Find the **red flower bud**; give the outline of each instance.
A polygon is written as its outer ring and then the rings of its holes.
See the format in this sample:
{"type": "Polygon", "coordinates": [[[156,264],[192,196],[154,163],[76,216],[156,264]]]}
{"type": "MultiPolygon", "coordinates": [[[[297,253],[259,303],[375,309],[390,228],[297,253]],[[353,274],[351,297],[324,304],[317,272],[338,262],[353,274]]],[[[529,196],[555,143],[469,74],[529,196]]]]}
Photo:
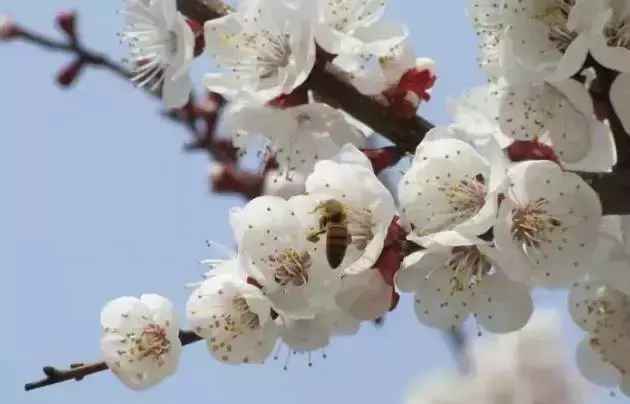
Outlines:
{"type": "Polygon", "coordinates": [[[75,10],[65,10],[59,12],[56,16],[55,20],[60,29],[67,35],[70,40],[76,40],[76,19],[77,15],[75,10]]]}
{"type": "Polygon", "coordinates": [[[236,166],[229,164],[212,163],[210,167],[210,184],[212,192],[223,193],[237,193],[242,195],[249,200],[261,195],[264,179],[264,175],[260,174],[253,174],[238,170],[236,166]]]}
{"type": "Polygon", "coordinates": [[[372,164],[373,169],[376,174],[378,174],[383,170],[387,168],[391,167],[397,164],[404,154],[398,151],[397,147],[393,146],[389,146],[381,148],[373,149],[363,149],[362,151],[368,158],[372,164]]]}
{"type": "Polygon", "coordinates": [[[548,160],[559,164],[559,160],[554,151],[553,148],[536,140],[530,141],[516,140],[506,148],[506,154],[511,161],[516,162],[531,160],[548,160]]]}
{"type": "Polygon", "coordinates": [[[422,100],[426,101],[430,100],[430,95],[429,91],[434,85],[437,79],[434,73],[429,69],[422,67],[415,67],[406,71],[401,78],[397,86],[399,91],[410,91],[414,93],[422,100]]]}
{"type": "Polygon", "coordinates": [[[82,71],[85,64],[83,60],[79,58],[70,63],[60,70],[56,77],[57,83],[63,88],[68,88],[74,84],[79,75],[82,71]]]}

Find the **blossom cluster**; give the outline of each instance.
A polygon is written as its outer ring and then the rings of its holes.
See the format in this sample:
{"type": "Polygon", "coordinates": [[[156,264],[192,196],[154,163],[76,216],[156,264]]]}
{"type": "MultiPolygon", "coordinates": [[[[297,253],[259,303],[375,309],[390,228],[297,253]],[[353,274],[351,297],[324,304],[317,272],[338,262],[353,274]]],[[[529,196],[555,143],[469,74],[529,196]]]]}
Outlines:
{"type": "MultiPolygon", "coordinates": [[[[228,213],[237,249],[224,260],[208,260],[209,273],[194,289],[186,305],[186,320],[193,332],[205,341],[212,357],[227,364],[264,363],[279,343],[292,352],[309,353],[325,348],[335,336],[356,334],[362,322],[375,319],[396,307],[400,293],[413,293],[416,316],[421,323],[444,331],[472,317],[486,332],[504,334],[523,329],[535,311],[530,291],[535,287],[571,289],[569,312],[588,335],[577,351],[577,364],[589,380],[630,393],[628,314],[630,279],[629,229],[626,217],[604,217],[599,196],[575,171],[611,171],[618,156],[611,130],[594,105],[588,77],[590,68],[617,74],[607,91],[617,116],[629,93],[627,15],[622,2],[583,0],[469,0],[467,10],[480,39],[479,61],[490,82],[469,91],[450,104],[453,124],[433,128],[411,154],[394,196],[377,178],[378,165],[362,151],[371,130],[342,111],[321,101],[307,89],[309,79],[315,71],[330,71],[404,120],[414,115],[421,101],[428,101],[437,76],[432,60],[415,57],[405,25],[385,19],[385,0],[241,0],[233,12],[200,25],[178,12],[175,0],[127,0],[121,38],[131,43],[136,82],[160,90],[166,108],[182,108],[190,101],[191,83],[188,69],[202,48],[217,68],[203,77],[203,86],[229,100],[222,121],[236,148],[276,160],[278,168],[264,193],[228,213]]],[[[118,298],[104,306],[102,350],[108,367],[129,387],[140,390],[161,382],[178,368],[180,347],[178,319],[169,301],[157,295],[118,298]]]]}

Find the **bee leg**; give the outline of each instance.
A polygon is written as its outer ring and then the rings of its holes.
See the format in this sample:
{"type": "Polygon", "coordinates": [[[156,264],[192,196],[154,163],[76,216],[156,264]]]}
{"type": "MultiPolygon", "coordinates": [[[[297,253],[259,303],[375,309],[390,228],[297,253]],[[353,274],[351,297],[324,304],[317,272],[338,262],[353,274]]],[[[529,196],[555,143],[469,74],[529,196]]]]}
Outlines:
{"type": "Polygon", "coordinates": [[[307,240],[311,242],[316,243],[318,242],[320,238],[319,236],[327,231],[325,230],[318,230],[320,231],[316,231],[310,232],[307,236],[307,240]]]}

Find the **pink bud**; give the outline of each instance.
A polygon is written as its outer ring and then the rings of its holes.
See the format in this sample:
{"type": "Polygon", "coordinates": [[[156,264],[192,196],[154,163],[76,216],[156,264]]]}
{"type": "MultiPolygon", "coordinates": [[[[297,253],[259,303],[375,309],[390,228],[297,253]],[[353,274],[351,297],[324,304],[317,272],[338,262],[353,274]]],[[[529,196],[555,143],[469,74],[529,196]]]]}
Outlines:
{"type": "Polygon", "coordinates": [[[56,77],[57,83],[63,88],[68,88],[74,84],[79,75],[82,71],[85,64],[82,59],[78,58],[60,70],[56,77]]]}
{"type": "Polygon", "coordinates": [[[12,19],[8,15],[0,14],[0,40],[13,38],[17,36],[22,32],[18,25],[14,23],[12,19]]]}
{"type": "Polygon", "coordinates": [[[398,151],[397,147],[393,146],[389,146],[381,148],[373,149],[363,149],[362,151],[372,164],[373,169],[375,174],[379,174],[383,170],[387,168],[391,167],[397,164],[404,154],[398,151]]]}
{"type": "Polygon", "coordinates": [[[60,29],[72,40],[76,40],[76,19],[77,15],[75,10],[65,10],[59,12],[56,16],[55,20],[60,29]]]}

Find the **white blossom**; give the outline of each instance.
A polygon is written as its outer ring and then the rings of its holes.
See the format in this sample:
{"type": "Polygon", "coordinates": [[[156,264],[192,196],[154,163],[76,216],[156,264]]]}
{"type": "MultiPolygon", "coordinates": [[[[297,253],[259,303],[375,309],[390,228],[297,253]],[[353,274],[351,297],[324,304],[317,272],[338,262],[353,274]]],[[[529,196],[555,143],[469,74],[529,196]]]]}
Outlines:
{"type": "Polygon", "coordinates": [[[555,0],[543,1],[537,0],[511,1],[507,0],[511,11],[510,26],[507,32],[510,48],[513,54],[525,68],[541,75],[540,77],[550,81],[559,81],[568,79],[581,69],[586,59],[588,51],[588,37],[585,31],[584,21],[589,18],[588,7],[579,7],[580,0],[555,0]]]}
{"type": "MultiPolygon", "coordinates": [[[[310,202],[304,201],[305,211],[309,206],[316,207],[320,202],[332,199],[340,201],[347,215],[347,222],[351,240],[340,268],[345,274],[362,272],[372,267],[380,255],[387,232],[396,212],[393,197],[374,173],[370,162],[364,154],[351,144],[346,144],[334,159],[321,161],[316,164],[314,170],[306,181],[306,189],[310,202]]],[[[310,232],[319,230],[317,211],[310,214],[310,218],[301,218],[310,232]]],[[[317,244],[323,250],[325,246],[325,237],[321,237],[317,244]]]]}
{"type": "Polygon", "coordinates": [[[142,390],[158,384],[177,370],[182,347],[179,337],[179,322],[171,304],[167,299],[155,294],[144,294],[140,298],[132,297],[121,297],[108,302],[104,307],[101,313],[101,324],[103,331],[103,335],[101,339],[101,351],[104,359],[108,366],[121,382],[133,390],[142,390]]]}
{"type": "Polygon", "coordinates": [[[120,35],[121,41],[127,41],[133,48],[127,60],[135,64],[132,80],[139,86],[151,85],[155,91],[161,83],[161,95],[165,107],[170,109],[182,107],[188,102],[191,89],[190,75],[188,71],[193,59],[195,40],[193,32],[187,23],[185,17],[177,11],[176,0],[125,0],[126,8],[121,12],[125,18],[125,26],[120,35]]]}
{"type": "Polygon", "coordinates": [[[597,246],[599,232],[595,231],[601,224],[602,208],[598,195],[576,174],[565,172],[555,163],[547,161],[528,161],[514,165],[508,174],[509,187],[501,204],[494,228],[495,243],[500,252],[496,259],[506,260],[500,265],[512,279],[546,285],[556,285],[574,282],[589,270],[590,257],[597,246]]]}
{"type": "Polygon", "coordinates": [[[491,227],[494,221],[498,207],[498,192],[501,187],[502,181],[491,184],[491,164],[469,144],[463,141],[445,137],[453,133],[452,128],[438,127],[431,130],[427,137],[440,136],[439,132],[444,133],[443,137],[435,140],[426,139],[418,146],[414,155],[411,168],[403,175],[398,186],[398,196],[401,213],[412,225],[411,237],[424,237],[447,231],[454,231],[460,234],[471,236],[481,235],[491,227]]]}
{"type": "Polygon", "coordinates": [[[267,107],[255,102],[238,102],[229,107],[226,116],[226,131],[231,134],[234,145],[242,150],[249,150],[262,147],[274,151],[282,172],[289,177],[301,174],[306,175],[311,172],[317,161],[334,157],[345,143],[353,143],[360,147],[366,143],[366,137],[351,125],[340,111],[323,103],[311,103],[284,109],[267,107]]]}
{"type": "Polygon", "coordinates": [[[349,54],[355,56],[362,54],[384,55],[392,48],[404,40],[408,35],[408,31],[405,25],[381,18],[386,8],[386,0],[315,0],[318,7],[318,21],[315,31],[315,37],[320,47],[333,54],[349,54]]]}
{"type": "Polygon", "coordinates": [[[229,274],[221,274],[205,280],[191,295],[186,305],[186,311],[187,319],[193,331],[206,340],[208,351],[219,361],[230,364],[255,363],[263,363],[273,350],[276,343],[277,333],[277,328],[271,317],[271,303],[256,286],[250,285],[237,276],[229,274]]]}
{"type": "Polygon", "coordinates": [[[292,5],[284,1],[271,1],[249,0],[241,3],[238,12],[232,13],[220,18],[207,21],[204,25],[206,51],[212,58],[215,65],[224,71],[204,74],[203,83],[208,89],[221,94],[230,100],[244,92],[264,103],[282,94],[288,94],[305,81],[314,65],[315,59],[315,43],[313,37],[313,25],[308,18],[312,8],[309,2],[297,2],[292,5]]]}
{"type": "Polygon", "coordinates": [[[499,111],[499,127],[505,135],[515,140],[530,140],[538,139],[551,144],[558,158],[567,163],[575,163],[586,157],[595,140],[593,128],[594,123],[592,102],[586,89],[577,82],[570,80],[566,82],[550,84],[546,83],[533,83],[510,85],[502,88],[502,92],[499,111]]]}
{"type": "Polygon", "coordinates": [[[594,59],[602,65],[610,69],[626,73],[630,72],[630,34],[627,27],[630,22],[630,4],[626,1],[593,0],[589,1],[585,0],[580,0],[581,3],[586,3],[583,7],[591,16],[590,22],[589,43],[591,53],[594,59]]]}
{"type": "Polygon", "coordinates": [[[478,239],[475,244],[453,247],[434,244],[427,250],[418,252],[406,258],[404,267],[397,272],[395,279],[397,289],[402,292],[415,292],[415,313],[421,323],[437,328],[446,330],[463,322],[470,314],[474,314],[478,324],[490,332],[503,333],[518,330],[526,324],[533,310],[533,305],[528,286],[522,283],[513,281],[504,275],[500,267],[490,258],[492,246],[478,239]]]}
{"type": "Polygon", "coordinates": [[[243,208],[233,208],[230,213],[232,225],[239,248],[239,255],[248,274],[260,283],[275,309],[292,318],[312,318],[319,307],[329,302],[340,281],[341,273],[329,267],[324,257],[324,251],[307,240],[307,230],[296,214],[291,201],[272,196],[261,196],[252,200],[243,208]]]}

